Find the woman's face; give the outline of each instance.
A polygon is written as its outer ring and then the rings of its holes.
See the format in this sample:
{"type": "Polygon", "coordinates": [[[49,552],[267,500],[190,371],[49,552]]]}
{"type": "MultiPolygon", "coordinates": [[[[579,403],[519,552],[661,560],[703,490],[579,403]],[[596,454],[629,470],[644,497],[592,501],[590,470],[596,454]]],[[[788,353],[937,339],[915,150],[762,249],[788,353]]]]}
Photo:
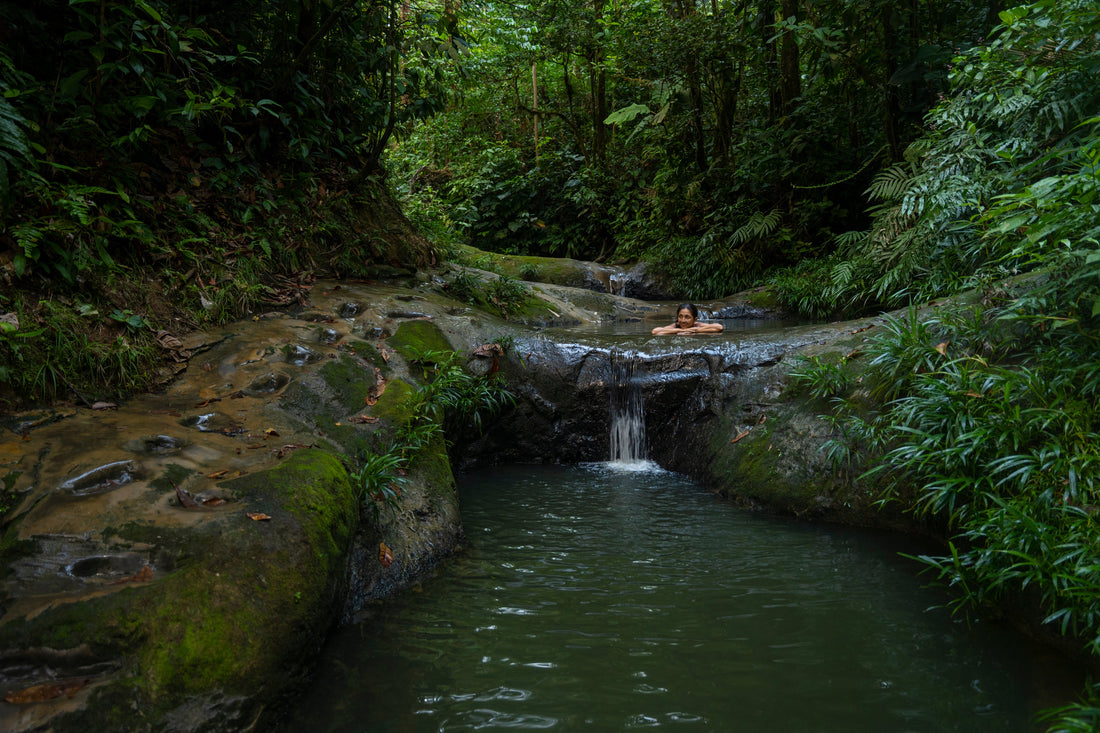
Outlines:
{"type": "Polygon", "coordinates": [[[696,320],[689,309],[683,308],[678,311],[677,316],[677,326],[680,328],[689,328],[693,326],[696,320]]]}

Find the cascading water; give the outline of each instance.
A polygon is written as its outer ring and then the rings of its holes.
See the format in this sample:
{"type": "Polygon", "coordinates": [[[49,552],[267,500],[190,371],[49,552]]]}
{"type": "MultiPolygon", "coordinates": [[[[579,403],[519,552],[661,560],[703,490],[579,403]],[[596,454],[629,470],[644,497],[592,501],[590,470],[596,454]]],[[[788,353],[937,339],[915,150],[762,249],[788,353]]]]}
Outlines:
{"type": "Polygon", "coordinates": [[[628,279],[626,273],[617,271],[610,274],[608,280],[608,292],[613,295],[617,295],[621,296],[625,294],[625,289],[628,279]]]}
{"type": "Polygon", "coordinates": [[[649,464],[646,458],[646,441],[642,391],[638,379],[643,372],[641,357],[633,352],[620,352],[614,349],[610,354],[610,365],[612,374],[611,403],[610,462],[637,467],[649,464]]]}

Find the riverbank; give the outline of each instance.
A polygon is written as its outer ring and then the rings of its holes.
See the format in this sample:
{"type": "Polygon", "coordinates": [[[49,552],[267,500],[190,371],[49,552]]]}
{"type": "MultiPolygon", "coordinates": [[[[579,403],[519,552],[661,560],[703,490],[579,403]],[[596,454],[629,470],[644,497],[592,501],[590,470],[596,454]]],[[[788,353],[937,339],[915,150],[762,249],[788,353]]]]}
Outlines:
{"type": "Polygon", "coordinates": [[[831,432],[816,416],[820,406],[788,378],[799,356],[853,352],[878,325],[875,318],[753,335],[731,329],[721,338],[680,339],[594,333],[583,324],[668,317],[675,304],[636,301],[590,290],[526,283],[515,309],[455,297],[454,282],[476,282],[482,293],[494,292],[496,274],[459,268],[379,283],[317,282],[305,304],[192,335],[179,344],[188,366],[164,392],[97,408],[70,406],[28,416],[0,439],[0,472],[22,503],[4,522],[5,577],[0,652],[7,701],[0,710],[11,730],[119,727],[132,730],[263,729],[271,724],[311,670],[312,659],[329,628],[416,581],[464,541],[452,468],[514,461],[579,462],[607,457],[614,354],[630,352],[643,363],[647,429],[652,457],[751,507],[830,521],[928,531],[907,514],[877,512],[873,493],[833,470],[820,451],[831,432]],[[434,437],[388,482],[389,494],[364,495],[356,478],[371,456],[389,455],[400,434],[404,445],[436,352],[458,351],[473,374],[499,377],[515,393],[514,407],[476,429],[434,437]]]}

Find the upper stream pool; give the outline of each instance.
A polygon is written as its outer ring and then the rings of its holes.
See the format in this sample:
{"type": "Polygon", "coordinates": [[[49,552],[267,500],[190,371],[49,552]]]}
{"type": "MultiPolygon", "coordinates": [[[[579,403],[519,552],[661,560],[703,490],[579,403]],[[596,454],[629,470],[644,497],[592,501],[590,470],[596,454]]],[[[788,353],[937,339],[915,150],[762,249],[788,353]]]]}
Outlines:
{"type": "Polygon", "coordinates": [[[991,622],[966,623],[949,615],[942,592],[924,586],[917,564],[897,553],[921,551],[890,535],[800,523],[752,514],[720,500],[679,475],[658,471],[621,471],[602,463],[576,467],[507,467],[461,477],[460,492],[468,545],[421,586],[378,607],[358,624],[336,631],[328,644],[313,687],[293,712],[285,730],[381,732],[534,729],[611,731],[652,727],[705,731],[878,733],[1036,730],[1036,711],[1073,698],[1082,680],[1007,628],[991,622]]]}

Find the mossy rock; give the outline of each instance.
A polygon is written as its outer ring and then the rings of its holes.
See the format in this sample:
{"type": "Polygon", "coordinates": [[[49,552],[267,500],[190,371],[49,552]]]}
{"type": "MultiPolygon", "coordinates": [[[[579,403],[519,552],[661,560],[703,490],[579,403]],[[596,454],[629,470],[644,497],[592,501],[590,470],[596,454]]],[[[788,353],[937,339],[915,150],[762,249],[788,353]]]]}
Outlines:
{"type": "Polygon", "coordinates": [[[588,279],[589,265],[581,261],[563,258],[509,255],[489,252],[465,245],[458,245],[456,260],[461,264],[521,280],[584,288],[588,279]]]}
{"type": "Polygon", "coordinates": [[[408,362],[414,361],[421,355],[430,351],[452,351],[452,347],[440,329],[431,320],[410,320],[402,323],[393,335],[387,340],[387,344],[394,349],[408,362]]]}
{"type": "MultiPolygon", "coordinates": [[[[162,730],[199,728],[216,720],[217,730],[250,727],[255,720],[269,719],[285,692],[305,682],[310,663],[341,610],[346,596],[344,565],[359,518],[358,505],[346,472],[338,460],[319,450],[302,450],[291,454],[281,466],[222,484],[239,498],[241,507],[211,514],[210,520],[188,530],[155,529],[156,540],[179,560],[174,570],[146,582],[77,603],[57,605],[29,619],[19,619],[0,626],[0,644],[5,649],[34,648],[72,649],[86,643],[97,658],[119,664],[119,672],[94,685],[82,710],[51,720],[52,730],[162,730]],[[262,512],[271,518],[255,522],[245,512],[262,512]]],[[[119,530],[122,537],[153,539],[154,535],[135,527],[119,530]]]]}

